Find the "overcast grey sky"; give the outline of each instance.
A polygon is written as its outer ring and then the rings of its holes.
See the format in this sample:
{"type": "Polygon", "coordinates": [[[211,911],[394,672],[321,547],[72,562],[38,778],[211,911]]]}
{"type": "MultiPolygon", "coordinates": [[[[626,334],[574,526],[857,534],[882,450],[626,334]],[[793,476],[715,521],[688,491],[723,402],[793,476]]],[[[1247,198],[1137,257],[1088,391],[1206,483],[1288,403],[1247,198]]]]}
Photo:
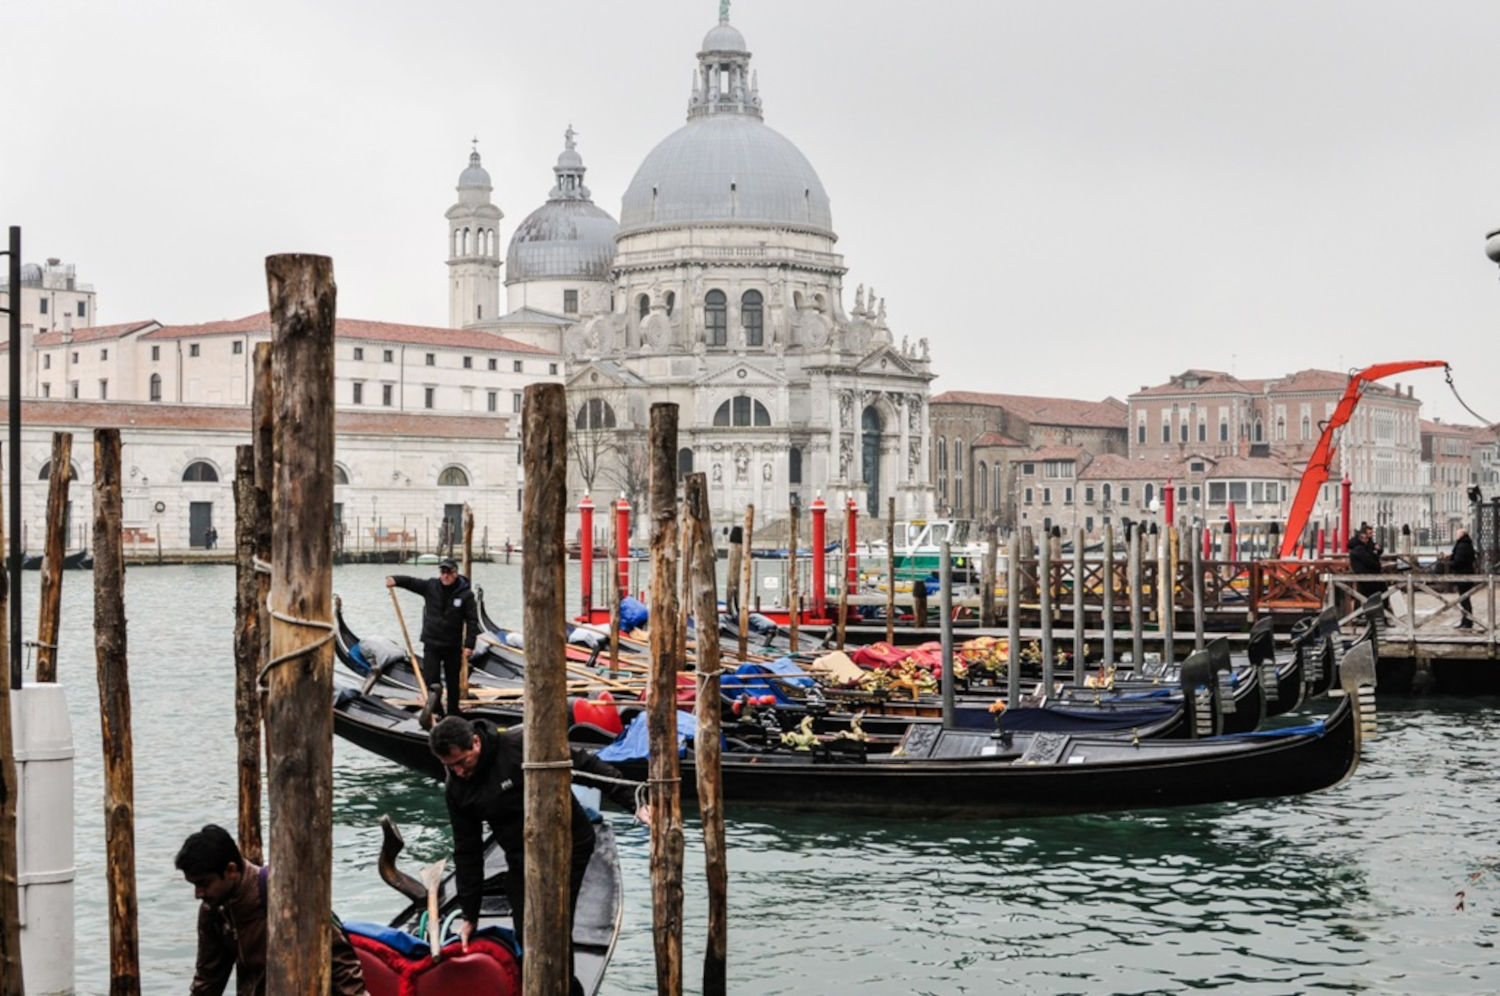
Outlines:
{"type": "MultiPolygon", "coordinates": [[[[1448,359],[1466,400],[1488,418],[1500,418],[1495,331],[1500,328],[1500,272],[1483,257],[1484,233],[1500,226],[1500,97],[1495,92],[1500,2],[1169,1],[876,3],[736,0],[731,16],[753,51],[767,123],[801,147],[826,185],[848,269],[846,308],[859,282],[885,296],[894,334],[931,339],[937,388],[1091,397],[1125,394],[1193,365],[1257,377],[1405,359],[1448,359]]],[[[57,255],[98,288],[101,321],[198,322],[263,310],[265,254],[312,250],[333,256],[344,316],[439,325],[447,318],[444,212],[475,135],[506,217],[501,237],[545,199],[566,124],[575,126],[596,203],[618,217],[620,196],[650,148],[682,124],[697,45],[717,18],[717,0],[514,2],[54,0],[7,4],[0,25],[0,58],[20,111],[0,128],[0,224],[23,224],[28,262],[57,255]]],[[[1414,377],[1426,415],[1465,420],[1437,371],[1414,377]]]]}

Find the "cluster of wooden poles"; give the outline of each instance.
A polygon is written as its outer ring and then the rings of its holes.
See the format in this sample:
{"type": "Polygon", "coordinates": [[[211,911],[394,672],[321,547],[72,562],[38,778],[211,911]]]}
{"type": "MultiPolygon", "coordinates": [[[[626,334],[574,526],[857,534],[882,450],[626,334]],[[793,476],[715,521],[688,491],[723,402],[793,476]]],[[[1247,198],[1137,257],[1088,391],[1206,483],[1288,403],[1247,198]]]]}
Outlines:
{"type": "MultiPolygon", "coordinates": [[[[140,993],[133,842],[133,775],[123,587],[124,553],[122,538],[121,443],[119,429],[105,428],[94,431],[95,481],[93,504],[95,646],[104,768],[104,811],[109,907],[111,993],[140,993]]],[[[15,752],[11,694],[22,690],[21,674],[15,669],[6,682],[0,682],[0,993],[25,993],[20,940],[18,825],[19,786],[15,752]]],[[[46,521],[45,552],[41,575],[34,679],[39,685],[56,683],[66,525],[73,434],[61,432],[53,434],[46,521]]],[[[10,659],[10,641],[21,636],[11,632],[10,598],[20,598],[0,573],[0,658],[10,659]]]]}

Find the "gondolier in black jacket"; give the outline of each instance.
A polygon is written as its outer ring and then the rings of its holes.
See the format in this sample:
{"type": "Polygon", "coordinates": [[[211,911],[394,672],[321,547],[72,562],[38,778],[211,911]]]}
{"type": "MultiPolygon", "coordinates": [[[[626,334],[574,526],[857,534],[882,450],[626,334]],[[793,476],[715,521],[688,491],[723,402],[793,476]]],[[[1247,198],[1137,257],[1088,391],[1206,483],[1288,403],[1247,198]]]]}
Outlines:
{"type": "Polygon", "coordinates": [[[440,716],[445,714],[440,699],[441,680],[446,679],[447,697],[446,713],[457,715],[460,711],[462,676],[480,631],[475,593],[467,578],[460,575],[455,560],[445,558],[439,562],[439,577],[423,579],[400,575],[386,577],[386,587],[398,587],[423,595],[424,601],[421,640],[423,645],[421,672],[428,691],[430,712],[440,716]]]}
{"type": "MultiPolygon", "coordinates": [[[[456,885],[463,918],[458,931],[465,951],[479,916],[484,878],[483,856],[486,824],[504,853],[508,867],[505,884],[518,941],[524,939],[524,740],[520,728],[497,732],[488,722],[451,716],[434,725],[429,737],[430,749],[447,770],[445,797],[452,827],[456,885]]],[[[569,935],[581,886],[595,846],[595,833],[587,812],[575,797],[571,802],[572,850],[570,869],[569,935]]],[[[649,806],[636,807],[632,785],[598,783],[605,795],[649,825],[649,806]]],[[[585,750],[572,750],[573,768],[612,779],[621,779],[620,772],[585,750]]],[[[582,992],[577,979],[572,979],[572,993],[582,992]]],[[[572,971],[571,943],[568,960],[572,971]]]]}

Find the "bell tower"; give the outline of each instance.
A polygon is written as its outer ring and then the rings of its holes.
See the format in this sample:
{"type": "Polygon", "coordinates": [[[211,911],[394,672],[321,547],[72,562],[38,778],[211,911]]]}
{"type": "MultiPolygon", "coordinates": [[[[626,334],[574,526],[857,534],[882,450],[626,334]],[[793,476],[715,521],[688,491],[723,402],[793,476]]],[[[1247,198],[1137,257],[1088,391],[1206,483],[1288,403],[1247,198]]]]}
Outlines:
{"type": "Polygon", "coordinates": [[[458,199],[447,211],[449,245],[448,266],[450,270],[450,327],[459,328],[499,317],[499,274],[501,263],[499,250],[498,227],[504,213],[491,200],[492,185],[488,172],[482,167],[476,137],[467,167],[460,174],[456,188],[458,199]]]}

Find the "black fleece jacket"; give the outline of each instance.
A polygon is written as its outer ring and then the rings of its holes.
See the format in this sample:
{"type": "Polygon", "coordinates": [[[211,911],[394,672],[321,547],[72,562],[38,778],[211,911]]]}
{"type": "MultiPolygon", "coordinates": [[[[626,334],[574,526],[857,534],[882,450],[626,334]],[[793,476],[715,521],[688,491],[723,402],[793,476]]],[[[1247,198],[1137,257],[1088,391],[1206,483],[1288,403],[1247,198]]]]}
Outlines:
{"type": "Polygon", "coordinates": [[[480,629],[475,593],[467,578],[459,575],[452,585],[444,585],[439,578],[419,578],[401,575],[393,575],[396,586],[423,595],[424,605],[421,638],[424,647],[438,648],[461,646],[473,649],[480,629]]]}
{"type": "MultiPolygon", "coordinates": [[[[482,748],[474,773],[468,778],[459,778],[449,772],[446,783],[446,798],[453,834],[456,878],[463,917],[476,922],[480,910],[483,884],[484,826],[486,822],[505,854],[511,874],[522,870],[524,855],[524,823],[523,736],[520,728],[497,732],[490,723],[479,719],[474,724],[482,748]]],[[[571,798],[572,847],[592,846],[595,833],[586,811],[576,798],[571,798]]],[[[620,779],[620,771],[585,750],[571,750],[574,769],[620,779]]],[[[634,811],[634,790],[630,785],[598,785],[605,795],[627,811],[634,811]]]]}

